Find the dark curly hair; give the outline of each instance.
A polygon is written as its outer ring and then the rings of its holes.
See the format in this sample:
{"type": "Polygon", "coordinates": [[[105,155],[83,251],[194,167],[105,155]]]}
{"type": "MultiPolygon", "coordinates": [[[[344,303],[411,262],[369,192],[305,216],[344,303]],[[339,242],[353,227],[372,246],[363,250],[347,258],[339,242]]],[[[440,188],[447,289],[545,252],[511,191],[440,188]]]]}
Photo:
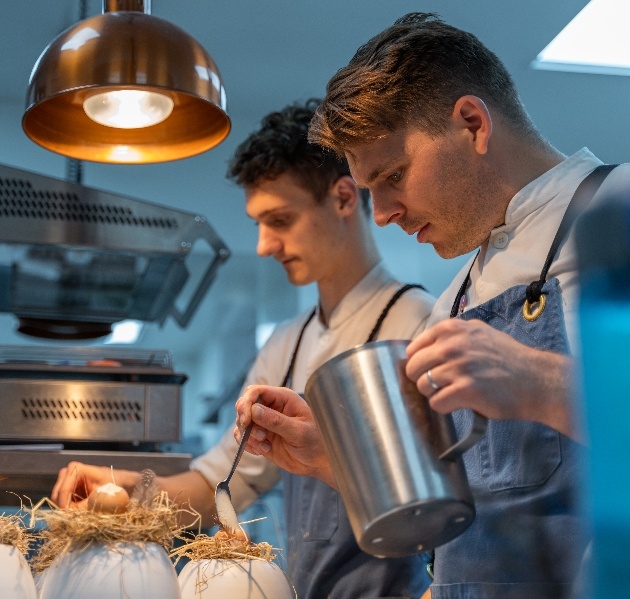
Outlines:
{"type": "MultiPolygon", "coordinates": [[[[321,100],[312,98],[303,103],[294,103],[279,111],[270,113],[262,119],[260,129],[250,134],[248,138],[238,146],[228,166],[227,178],[242,186],[254,186],[263,180],[273,180],[286,173],[292,174],[302,187],[312,193],[316,201],[323,202],[331,186],[339,177],[350,174],[347,161],[326,149],[308,142],[307,133],[311,119],[321,100]]],[[[367,214],[370,210],[368,190],[361,190],[362,205],[367,214]]]]}

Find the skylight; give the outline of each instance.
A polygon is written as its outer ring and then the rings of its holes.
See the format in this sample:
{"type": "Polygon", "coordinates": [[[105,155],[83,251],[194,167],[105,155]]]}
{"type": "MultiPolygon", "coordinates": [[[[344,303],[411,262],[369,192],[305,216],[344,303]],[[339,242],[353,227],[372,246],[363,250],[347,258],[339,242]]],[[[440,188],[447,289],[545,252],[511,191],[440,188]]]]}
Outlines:
{"type": "Polygon", "coordinates": [[[630,75],[630,5],[629,0],[591,0],[576,16],[540,53],[532,63],[532,67],[538,69],[621,75],[630,75]]]}

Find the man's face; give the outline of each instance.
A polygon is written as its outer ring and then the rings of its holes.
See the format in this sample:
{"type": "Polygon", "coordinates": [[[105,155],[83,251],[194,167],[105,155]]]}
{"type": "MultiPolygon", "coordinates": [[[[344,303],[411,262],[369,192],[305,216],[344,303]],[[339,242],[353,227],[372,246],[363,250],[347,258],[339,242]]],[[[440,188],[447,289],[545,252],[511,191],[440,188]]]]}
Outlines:
{"type": "Polygon", "coordinates": [[[451,258],[472,251],[487,239],[492,229],[502,222],[503,215],[495,206],[497,181],[483,157],[475,152],[469,135],[462,131],[448,132],[435,139],[413,128],[402,128],[375,141],[352,147],[346,152],[352,174],[359,186],[369,188],[372,196],[374,219],[380,227],[395,222],[409,235],[415,235],[419,243],[430,243],[442,258],[451,258]]]}
{"type": "Polygon", "coordinates": [[[290,174],[284,174],[274,180],[264,181],[255,186],[245,188],[246,196],[246,211],[249,217],[256,221],[259,228],[257,252],[261,257],[271,256],[283,265],[290,282],[295,285],[303,285],[333,277],[337,266],[344,258],[343,246],[344,234],[344,224],[335,209],[335,198],[330,194],[323,203],[317,203],[312,193],[302,188],[290,174]]]}

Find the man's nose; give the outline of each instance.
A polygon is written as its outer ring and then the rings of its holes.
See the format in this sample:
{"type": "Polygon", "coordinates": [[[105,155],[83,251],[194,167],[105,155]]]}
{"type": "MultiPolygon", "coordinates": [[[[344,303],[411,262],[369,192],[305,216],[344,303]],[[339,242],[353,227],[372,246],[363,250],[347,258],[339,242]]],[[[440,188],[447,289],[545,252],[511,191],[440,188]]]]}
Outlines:
{"type": "Polygon", "coordinates": [[[372,206],[373,218],[375,222],[379,227],[383,227],[389,224],[397,222],[402,213],[401,207],[395,203],[387,200],[387,198],[380,194],[377,196],[372,193],[372,206]]]}
{"type": "Polygon", "coordinates": [[[271,256],[277,253],[281,247],[281,243],[278,237],[271,231],[267,228],[259,224],[259,230],[257,248],[257,254],[262,257],[266,257],[271,256]]]}

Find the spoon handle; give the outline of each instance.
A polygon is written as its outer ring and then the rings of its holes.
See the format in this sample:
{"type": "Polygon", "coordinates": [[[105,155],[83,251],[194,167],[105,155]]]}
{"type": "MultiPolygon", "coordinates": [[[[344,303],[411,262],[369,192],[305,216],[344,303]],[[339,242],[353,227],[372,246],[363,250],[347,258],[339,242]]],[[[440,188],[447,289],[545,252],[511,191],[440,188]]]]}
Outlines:
{"type": "Polygon", "coordinates": [[[233,475],[243,453],[244,448],[251,433],[251,430],[253,426],[253,420],[246,428],[243,434],[242,438],[240,442],[233,462],[230,471],[228,475],[224,481],[227,484],[233,475]]]}

